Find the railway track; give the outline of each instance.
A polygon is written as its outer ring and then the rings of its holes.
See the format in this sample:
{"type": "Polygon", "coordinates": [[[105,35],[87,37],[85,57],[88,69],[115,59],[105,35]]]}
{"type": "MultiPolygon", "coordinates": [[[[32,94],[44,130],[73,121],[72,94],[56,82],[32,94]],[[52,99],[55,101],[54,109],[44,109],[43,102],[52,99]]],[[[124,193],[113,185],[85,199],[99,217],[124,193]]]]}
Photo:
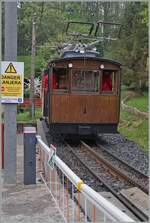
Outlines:
{"type": "Polygon", "coordinates": [[[72,155],[77,158],[81,162],[83,166],[87,168],[89,172],[109,190],[118,199],[130,210],[142,221],[146,221],[148,220],[148,216],[146,215],[135,206],[134,206],[119,193],[120,190],[124,188],[129,188],[136,184],[137,187],[137,180],[136,182],[124,173],[117,169],[105,159],[102,157],[88,145],[84,142],[80,140],[80,146],[69,145],[67,141],[66,145],[68,146],[70,152],[74,154],[72,155]]]}
{"type": "Polygon", "coordinates": [[[92,148],[85,143],[83,141],[82,143],[85,147],[85,149],[89,149],[94,156],[95,154],[95,157],[99,157],[106,165],[116,172],[117,172],[118,175],[122,176],[125,180],[129,182],[134,186],[139,188],[144,192],[148,194],[149,181],[149,177],[145,174],[144,174],[140,171],[136,169],[132,166],[126,162],[117,157],[117,155],[111,153],[108,148],[106,148],[103,146],[99,144],[95,146],[92,146],[92,148]]]}
{"type": "MultiPolygon", "coordinates": [[[[138,168],[136,169],[132,167],[126,165],[128,161],[123,161],[119,164],[116,164],[120,161],[116,161],[117,155],[112,154],[108,155],[109,150],[108,147],[113,145],[106,143],[107,147],[105,148],[100,145],[100,141],[92,141],[96,144],[92,144],[92,148],[91,149],[88,141],[88,143],[88,147],[97,154],[103,151],[103,155],[101,154],[106,161],[118,169],[122,172],[120,176],[114,169],[110,171],[108,166],[105,164],[101,170],[102,174],[98,175],[97,171],[100,172],[100,161],[96,162],[96,160],[92,165],[91,161],[95,155],[91,155],[91,152],[87,152],[89,148],[85,147],[87,142],[81,142],[77,139],[78,140],[70,139],[74,141],[74,145],[70,141],[66,141],[65,142],[63,138],[58,144],[56,139],[55,145],[57,146],[57,154],[82,180],[96,191],[100,193],[104,191],[108,192],[109,191],[129,210],[141,221],[148,221],[147,207],[143,212],[137,204],[138,202],[133,203],[122,194],[122,188],[126,190],[128,188],[132,190],[136,186],[144,191],[148,194],[148,179],[146,174],[142,176],[142,173],[138,173],[137,169],[139,169],[145,173],[148,171],[143,171],[143,168],[138,168]],[[127,175],[130,179],[128,180],[124,179],[124,175],[127,175]],[[110,172],[108,176],[104,174],[104,168],[106,173],[110,172]],[[111,174],[112,180],[109,179],[111,174]],[[146,180],[140,180],[144,178],[146,180]],[[136,185],[141,183],[141,185],[136,185]],[[111,186],[114,185],[114,187],[111,186]],[[79,146],[80,143],[80,148],[79,146]]],[[[140,165],[141,163],[142,157],[139,161],[140,165]]],[[[49,133],[47,136],[49,140],[49,133]]],[[[132,158],[133,160],[133,154],[131,154],[132,158]]],[[[120,137],[119,140],[117,139],[120,143],[120,137]]],[[[123,157],[121,155],[121,160],[123,157]]],[[[117,143],[118,147],[121,143],[118,145],[117,143]]],[[[119,150],[118,155],[119,157],[119,150]]],[[[50,142],[51,144],[51,139],[50,142]]]]}

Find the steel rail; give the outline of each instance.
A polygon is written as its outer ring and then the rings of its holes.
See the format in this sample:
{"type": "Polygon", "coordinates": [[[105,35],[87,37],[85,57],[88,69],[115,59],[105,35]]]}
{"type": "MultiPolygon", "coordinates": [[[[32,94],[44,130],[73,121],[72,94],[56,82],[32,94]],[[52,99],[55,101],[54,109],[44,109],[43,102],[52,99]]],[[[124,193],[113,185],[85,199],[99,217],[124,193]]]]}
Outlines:
{"type": "Polygon", "coordinates": [[[135,216],[139,218],[139,220],[144,221],[148,221],[148,216],[144,213],[140,211],[139,210],[138,208],[134,206],[125,199],[121,194],[117,192],[113,189],[103,180],[92,170],[91,169],[85,162],[81,160],[81,159],[76,153],[70,145],[66,142],[65,143],[68,148],[73,154],[82,164],[82,165],[86,167],[87,170],[88,168],[88,170],[94,177],[95,178],[102,183],[103,183],[104,186],[119,200],[131,211],[133,212],[135,216]]]}
{"type": "Polygon", "coordinates": [[[97,145],[100,149],[101,148],[106,152],[116,159],[123,163],[125,165],[129,167],[137,173],[144,177],[148,178],[148,176],[137,169],[129,164],[124,160],[118,158],[117,155],[114,154],[109,151],[109,150],[99,143],[96,143],[96,147],[97,145]]]}
{"type": "MultiPolygon", "coordinates": [[[[86,152],[88,148],[88,150],[93,156],[101,162],[105,164],[108,168],[115,173],[117,173],[119,176],[120,177],[124,179],[133,185],[139,188],[144,192],[148,194],[148,188],[145,187],[131,178],[132,177],[125,175],[127,174],[122,173],[121,170],[117,169],[101,155],[93,150],[92,148],[82,141],[81,142],[81,143],[84,147],[85,145],[86,152]]],[[[114,158],[121,162],[121,160],[116,157],[114,158]]],[[[126,165],[127,167],[131,167],[127,165],[129,164],[123,164],[126,165]]],[[[144,178],[146,177],[145,175],[144,178]]],[[[107,152],[106,150],[105,152],[107,152]]]]}

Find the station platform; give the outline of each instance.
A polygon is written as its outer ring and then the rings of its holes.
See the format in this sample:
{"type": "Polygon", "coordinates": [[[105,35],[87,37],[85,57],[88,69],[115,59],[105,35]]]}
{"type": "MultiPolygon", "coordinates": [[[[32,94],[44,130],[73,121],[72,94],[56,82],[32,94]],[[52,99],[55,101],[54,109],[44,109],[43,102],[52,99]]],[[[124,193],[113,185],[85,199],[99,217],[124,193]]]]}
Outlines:
{"type": "Polygon", "coordinates": [[[60,214],[58,209],[53,199],[49,193],[48,193],[46,188],[44,184],[38,181],[39,177],[37,168],[37,183],[34,185],[24,185],[23,182],[23,134],[17,134],[17,185],[4,185],[3,178],[3,169],[1,172],[1,197],[0,222],[7,223],[9,222],[14,223],[22,222],[25,223],[35,222],[35,223],[39,222],[46,223],[60,222],[64,222],[64,220],[60,214]]]}

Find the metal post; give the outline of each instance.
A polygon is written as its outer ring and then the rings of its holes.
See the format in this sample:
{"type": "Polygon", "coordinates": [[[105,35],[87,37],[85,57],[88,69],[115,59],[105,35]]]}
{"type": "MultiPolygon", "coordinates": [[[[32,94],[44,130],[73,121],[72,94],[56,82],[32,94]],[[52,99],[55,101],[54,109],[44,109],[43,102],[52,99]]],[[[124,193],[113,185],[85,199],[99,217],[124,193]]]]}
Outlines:
{"type": "Polygon", "coordinates": [[[27,185],[32,184],[36,184],[36,128],[34,127],[24,127],[24,184],[27,185]]]}
{"type": "Polygon", "coordinates": [[[2,162],[1,168],[4,169],[4,123],[1,123],[1,141],[2,139],[1,144],[1,154],[2,158],[1,162],[2,162]]]}
{"type": "MultiPolygon", "coordinates": [[[[16,104],[5,104],[4,119],[4,126],[5,124],[4,132],[4,168],[5,166],[4,175],[4,183],[9,184],[15,184],[16,182],[16,114],[17,108],[16,104]]],[[[5,61],[16,61],[17,59],[17,2],[5,2],[5,48],[4,57],[5,61]]]]}
{"type": "Polygon", "coordinates": [[[35,32],[35,18],[36,14],[35,13],[33,17],[32,28],[32,48],[31,63],[31,72],[30,87],[30,116],[33,118],[35,115],[34,109],[35,111],[34,102],[34,85],[35,69],[35,53],[36,47],[35,32]]]}
{"type": "MultiPolygon", "coordinates": [[[[0,170],[2,166],[2,147],[0,143],[0,170]]],[[[1,15],[2,15],[1,11],[2,13],[2,2],[0,2],[0,20],[0,24],[2,24],[2,16],[1,15]]],[[[2,110],[3,108],[0,102],[0,124],[2,121],[2,110]]],[[[2,54],[1,56],[2,49],[2,45],[0,40],[0,62],[2,59],[2,54]]],[[[0,38],[2,41],[2,29],[0,29],[0,38]]],[[[2,137],[1,132],[0,130],[0,139],[2,137]]],[[[1,85],[1,75],[0,77],[0,87],[1,85]]],[[[1,69],[1,62],[0,64],[0,71],[1,69]]],[[[0,89],[0,95],[1,93],[1,87],[0,89]]]]}

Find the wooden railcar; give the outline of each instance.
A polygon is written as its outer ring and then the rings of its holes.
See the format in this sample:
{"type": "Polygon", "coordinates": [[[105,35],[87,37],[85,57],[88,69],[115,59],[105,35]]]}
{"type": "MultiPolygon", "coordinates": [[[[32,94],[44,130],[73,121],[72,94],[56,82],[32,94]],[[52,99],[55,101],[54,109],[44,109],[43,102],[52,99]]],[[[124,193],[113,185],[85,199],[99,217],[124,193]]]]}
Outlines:
{"type": "Polygon", "coordinates": [[[47,68],[48,82],[46,91],[43,87],[43,113],[49,125],[51,130],[63,134],[88,135],[103,133],[116,133],[119,121],[120,105],[120,86],[121,64],[112,60],[104,59],[92,54],[84,55],[80,54],[78,55],[70,55],[60,59],[50,61],[47,68]]]}

